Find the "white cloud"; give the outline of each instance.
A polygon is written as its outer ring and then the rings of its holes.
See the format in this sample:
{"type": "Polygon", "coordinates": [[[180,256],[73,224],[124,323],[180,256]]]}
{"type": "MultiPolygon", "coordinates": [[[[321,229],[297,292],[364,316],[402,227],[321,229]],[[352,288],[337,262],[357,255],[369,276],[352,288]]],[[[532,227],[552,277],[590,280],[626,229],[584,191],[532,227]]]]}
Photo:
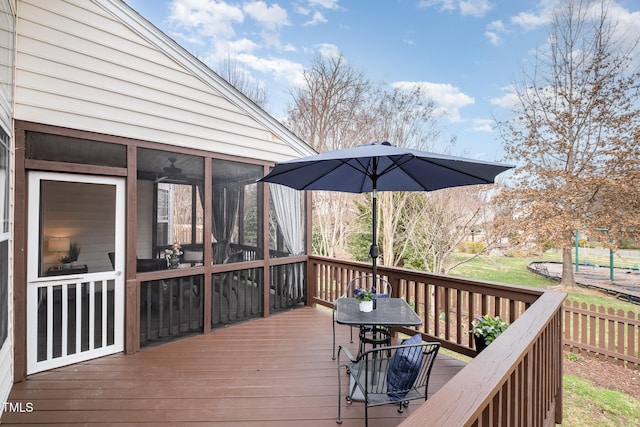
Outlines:
{"type": "Polygon", "coordinates": [[[497,46],[501,44],[502,40],[501,36],[495,32],[489,31],[485,31],[485,35],[489,40],[489,41],[492,45],[497,46]]]}
{"type": "Polygon", "coordinates": [[[243,11],[248,15],[270,31],[274,31],[288,24],[288,18],[287,11],[278,5],[276,4],[269,7],[262,1],[258,1],[256,2],[248,3],[243,6],[243,11]]]}
{"type": "Polygon", "coordinates": [[[338,0],[309,0],[308,2],[309,6],[314,7],[328,9],[332,9],[334,10],[339,8],[338,4],[338,0]]]}
{"type": "Polygon", "coordinates": [[[303,24],[305,26],[312,26],[320,24],[327,23],[328,21],[324,15],[319,11],[315,11],[313,14],[311,19],[303,24]]]}
{"type": "Polygon", "coordinates": [[[462,15],[478,17],[482,17],[491,10],[493,9],[494,5],[491,1],[487,0],[463,0],[459,2],[459,7],[462,15]]]}
{"type": "MultiPolygon", "coordinates": [[[[611,17],[618,20],[618,24],[615,28],[616,36],[622,38],[626,44],[626,48],[631,49],[637,40],[640,39],[640,11],[631,12],[615,3],[610,6],[609,11],[611,17]]],[[[640,55],[635,55],[635,60],[634,64],[636,67],[640,67],[640,55]]]]}
{"type": "Polygon", "coordinates": [[[517,95],[514,91],[513,86],[507,86],[502,88],[504,95],[500,97],[492,98],[490,99],[490,103],[499,107],[509,110],[513,111],[519,104],[519,99],[517,95]]]}
{"type": "Polygon", "coordinates": [[[535,14],[528,12],[523,12],[511,18],[511,22],[526,31],[530,31],[546,25],[551,22],[551,15],[535,14]]]}
{"type": "Polygon", "coordinates": [[[459,10],[462,15],[466,16],[483,17],[487,13],[494,8],[495,5],[489,0],[423,0],[419,2],[418,7],[422,8],[435,7],[442,11],[454,11],[459,10]]]}
{"type": "Polygon", "coordinates": [[[325,44],[327,43],[323,44],[317,44],[315,47],[320,54],[324,57],[329,58],[337,58],[340,56],[340,52],[339,48],[335,45],[331,44],[325,44]]]}
{"type": "Polygon", "coordinates": [[[272,75],[295,86],[299,86],[304,83],[303,74],[304,69],[302,64],[284,59],[280,58],[262,58],[254,55],[246,54],[240,54],[236,59],[247,66],[247,67],[265,74],[272,75]]]}
{"type": "Polygon", "coordinates": [[[188,28],[197,28],[202,35],[208,36],[229,38],[234,36],[235,32],[233,28],[233,24],[242,23],[244,19],[244,15],[241,9],[235,6],[226,3],[213,0],[174,0],[170,5],[171,13],[169,17],[169,22],[188,28]]]}
{"type": "Polygon", "coordinates": [[[241,53],[248,53],[252,52],[257,48],[257,44],[253,41],[249,39],[243,38],[236,40],[222,40],[218,41],[215,45],[215,51],[220,53],[222,55],[218,55],[219,59],[226,59],[227,55],[234,56],[241,53]]]}
{"type": "Polygon", "coordinates": [[[435,7],[439,7],[440,10],[445,11],[454,11],[456,8],[456,0],[423,0],[419,2],[418,7],[422,8],[435,7]]]}
{"type": "Polygon", "coordinates": [[[493,132],[493,127],[494,121],[490,119],[473,119],[471,120],[472,124],[472,130],[478,132],[486,132],[490,133],[493,132]]]}
{"type": "Polygon", "coordinates": [[[464,107],[475,103],[474,98],[461,92],[459,89],[447,83],[419,82],[405,82],[397,82],[392,84],[393,87],[405,90],[410,90],[419,89],[422,94],[436,103],[437,108],[437,112],[446,115],[447,119],[453,122],[457,122],[461,120],[459,110],[464,107]]]}
{"type": "Polygon", "coordinates": [[[487,29],[485,35],[489,40],[492,45],[497,46],[501,44],[502,40],[502,35],[508,33],[505,27],[503,22],[499,20],[494,21],[487,25],[487,29]]]}

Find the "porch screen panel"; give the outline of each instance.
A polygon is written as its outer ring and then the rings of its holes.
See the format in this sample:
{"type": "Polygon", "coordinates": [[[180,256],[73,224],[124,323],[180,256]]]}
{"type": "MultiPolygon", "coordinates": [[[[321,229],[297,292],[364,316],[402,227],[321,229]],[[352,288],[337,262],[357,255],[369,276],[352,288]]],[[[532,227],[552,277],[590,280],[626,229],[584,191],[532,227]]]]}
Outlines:
{"type": "Polygon", "coordinates": [[[173,268],[203,265],[204,241],[204,191],[203,187],[204,161],[202,157],[156,150],[138,148],[137,159],[137,272],[154,271],[173,268]],[[169,262],[173,255],[169,253],[175,247],[179,249],[175,253],[173,262],[169,262]]]}
{"type": "Polygon", "coordinates": [[[117,167],[126,168],[126,147],[122,145],[65,136],[29,131],[26,135],[26,144],[25,157],[29,159],[81,164],[87,164],[99,166],[117,167]]]}
{"type": "Polygon", "coordinates": [[[179,278],[141,282],[140,291],[140,345],[144,346],[163,341],[175,339],[203,331],[204,322],[203,289],[203,275],[194,275],[179,278]]]}
{"type": "Polygon", "coordinates": [[[263,312],[263,296],[264,276],[262,268],[251,268],[212,274],[212,288],[211,327],[214,328],[235,323],[253,318],[261,317],[263,312]]]}
{"type": "Polygon", "coordinates": [[[212,159],[212,229],[214,248],[214,264],[220,264],[247,261],[262,259],[263,240],[262,235],[262,187],[255,182],[264,174],[262,166],[247,164],[236,162],[212,159]]]}

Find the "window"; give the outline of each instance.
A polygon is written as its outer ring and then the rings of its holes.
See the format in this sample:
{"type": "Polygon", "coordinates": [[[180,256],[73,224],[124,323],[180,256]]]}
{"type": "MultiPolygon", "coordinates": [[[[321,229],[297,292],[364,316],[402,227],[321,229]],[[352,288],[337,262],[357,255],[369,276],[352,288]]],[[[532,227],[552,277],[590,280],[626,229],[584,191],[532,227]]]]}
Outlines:
{"type": "Polygon", "coordinates": [[[137,228],[137,272],[152,271],[181,266],[203,265],[203,258],[204,226],[203,185],[204,161],[201,157],[142,148],[137,152],[137,189],[138,193],[137,228]],[[165,250],[171,249],[176,243],[182,247],[179,262],[169,263],[165,258],[165,250]]]}

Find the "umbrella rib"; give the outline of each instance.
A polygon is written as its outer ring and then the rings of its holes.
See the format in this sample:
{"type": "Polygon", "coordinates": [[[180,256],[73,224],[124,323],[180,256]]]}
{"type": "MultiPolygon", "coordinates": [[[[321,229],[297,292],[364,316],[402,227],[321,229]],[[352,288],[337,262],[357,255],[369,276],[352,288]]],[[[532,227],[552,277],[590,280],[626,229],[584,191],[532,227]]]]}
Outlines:
{"type": "Polygon", "coordinates": [[[485,178],[472,173],[453,168],[425,158],[421,158],[419,157],[417,158],[427,163],[429,163],[435,165],[444,169],[465,175],[469,177],[477,179],[484,182],[485,183],[493,183],[495,179],[489,180],[485,178]]]}
{"type": "MultiPolygon", "coordinates": [[[[307,167],[309,165],[306,163],[301,163],[295,167],[286,170],[276,174],[272,175],[271,178],[277,177],[277,176],[289,174],[300,169],[307,167]]],[[[301,186],[300,186],[299,190],[306,190],[308,186],[312,184],[317,178],[311,175],[308,180],[301,186]]],[[[339,163],[329,170],[325,172],[325,175],[331,173],[342,165],[341,163],[339,163]]],[[[345,162],[341,160],[343,164],[345,162]]]]}

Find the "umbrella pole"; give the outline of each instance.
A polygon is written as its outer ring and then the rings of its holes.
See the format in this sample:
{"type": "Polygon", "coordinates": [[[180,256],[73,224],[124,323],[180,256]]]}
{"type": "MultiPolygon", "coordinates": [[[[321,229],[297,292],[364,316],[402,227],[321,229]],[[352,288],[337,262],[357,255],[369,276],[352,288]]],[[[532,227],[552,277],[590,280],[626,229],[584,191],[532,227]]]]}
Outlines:
{"type": "Polygon", "coordinates": [[[377,244],[377,191],[374,186],[372,193],[372,221],[373,225],[372,236],[372,244],[370,248],[370,255],[372,258],[372,274],[374,279],[374,283],[378,282],[377,281],[377,260],[379,253],[379,248],[377,244]]]}

